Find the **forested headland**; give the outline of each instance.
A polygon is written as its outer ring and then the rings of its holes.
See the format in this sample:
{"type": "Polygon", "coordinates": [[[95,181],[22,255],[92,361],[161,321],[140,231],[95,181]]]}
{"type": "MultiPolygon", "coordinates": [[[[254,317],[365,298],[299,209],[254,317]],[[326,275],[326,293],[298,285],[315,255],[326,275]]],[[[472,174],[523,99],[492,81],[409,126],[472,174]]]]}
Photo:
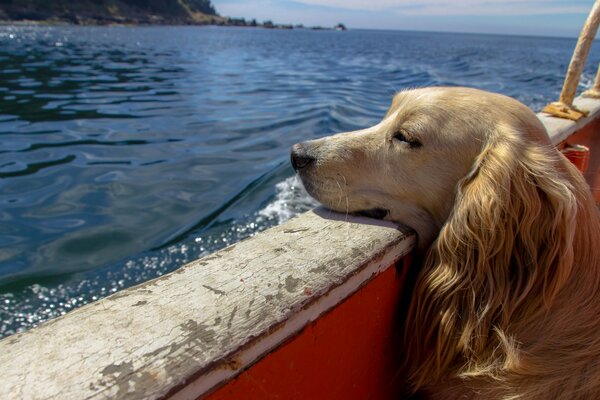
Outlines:
{"type": "Polygon", "coordinates": [[[83,24],[225,24],[227,19],[218,15],[210,0],[0,0],[0,20],[9,21],[20,21],[83,24]]]}
{"type": "MultiPolygon", "coordinates": [[[[288,25],[275,23],[269,20],[265,21],[250,20],[220,16],[210,0],[0,0],[0,22],[9,23],[44,23],[53,24],[60,23],[84,25],[112,25],[116,24],[133,25],[216,25],[258,27],[273,29],[283,29],[304,28],[303,25],[288,25]]],[[[347,30],[343,24],[339,24],[332,29],[347,30]]],[[[312,27],[309,29],[331,29],[333,28],[312,27]]]]}

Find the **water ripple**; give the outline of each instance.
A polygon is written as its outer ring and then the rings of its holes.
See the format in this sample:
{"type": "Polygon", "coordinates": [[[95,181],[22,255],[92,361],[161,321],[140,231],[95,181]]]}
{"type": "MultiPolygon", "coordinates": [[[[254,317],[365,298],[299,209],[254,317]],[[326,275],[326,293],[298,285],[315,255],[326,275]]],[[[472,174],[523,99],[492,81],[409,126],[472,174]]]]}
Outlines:
{"type": "Polygon", "coordinates": [[[4,172],[0,171],[0,179],[5,178],[9,178],[18,177],[35,174],[40,171],[47,168],[58,166],[62,164],[68,164],[77,158],[73,155],[69,155],[60,159],[52,160],[28,164],[25,168],[18,170],[4,172]]]}

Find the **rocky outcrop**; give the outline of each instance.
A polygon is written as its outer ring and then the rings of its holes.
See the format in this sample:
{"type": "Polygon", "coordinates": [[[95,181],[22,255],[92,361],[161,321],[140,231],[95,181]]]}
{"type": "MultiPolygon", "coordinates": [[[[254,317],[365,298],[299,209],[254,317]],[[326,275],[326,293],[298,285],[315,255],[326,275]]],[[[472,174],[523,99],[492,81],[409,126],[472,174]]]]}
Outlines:
{"type": "Polygon", "coordinates": [[[226,24],[228,19],[219,16],[210,0],[57,0],[0,0],[0,20],[15,21],[59,22],[79,24],[226,24]]]}

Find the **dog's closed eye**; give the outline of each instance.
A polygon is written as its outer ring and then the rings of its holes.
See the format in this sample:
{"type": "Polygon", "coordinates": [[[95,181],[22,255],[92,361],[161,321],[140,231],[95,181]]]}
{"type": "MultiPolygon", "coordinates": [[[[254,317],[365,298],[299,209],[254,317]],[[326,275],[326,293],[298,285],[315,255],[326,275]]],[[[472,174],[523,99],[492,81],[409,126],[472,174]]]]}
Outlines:
{"type": "Polygon", "coordinates": [[[415,148],[422,147],[422,143],[419,141],[411,137],[405,130],[401,129],[399,129],[394,133],[393,138],[395,140],[406,143],[411,148],[415,148]]]}

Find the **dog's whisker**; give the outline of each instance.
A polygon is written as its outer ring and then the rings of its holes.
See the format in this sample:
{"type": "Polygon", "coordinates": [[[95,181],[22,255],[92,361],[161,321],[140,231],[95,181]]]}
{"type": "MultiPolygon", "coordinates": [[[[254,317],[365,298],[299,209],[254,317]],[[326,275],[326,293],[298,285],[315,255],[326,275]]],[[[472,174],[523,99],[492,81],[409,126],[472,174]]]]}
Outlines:
{"type": "MultiPolygon", "coordinates": [[[[345,219],[346,223],[348,221],[349,213],[349,199],[346,191],[341,189],[341,186],[340,188],[340,192],[343,193],[345,200],[346,204],[345,219]]],[[[347,180],[344,174],[338,174],[343,178],[344,184],[344,188],[347,187],[347,180]]],[[[335,181],[338,183],[338,187],[339,185],[340,187],[339,182],[335,181]]]]}
{"type": "Polygon", "coordinates": [[[346,209],[345,218],[346,222],[348,220],[349,212],[349,200],[347,195],[345,196],[346,202],[346,209]]]}
{"type": "Polygon", "coordinates": [[[337,207],[338,205],[338,208],[342,201],[342,199],[344,192],[340,184],[337,179],[334,178],[336,184],[337,184],[339,191],[338,202],[337,207]]]}

